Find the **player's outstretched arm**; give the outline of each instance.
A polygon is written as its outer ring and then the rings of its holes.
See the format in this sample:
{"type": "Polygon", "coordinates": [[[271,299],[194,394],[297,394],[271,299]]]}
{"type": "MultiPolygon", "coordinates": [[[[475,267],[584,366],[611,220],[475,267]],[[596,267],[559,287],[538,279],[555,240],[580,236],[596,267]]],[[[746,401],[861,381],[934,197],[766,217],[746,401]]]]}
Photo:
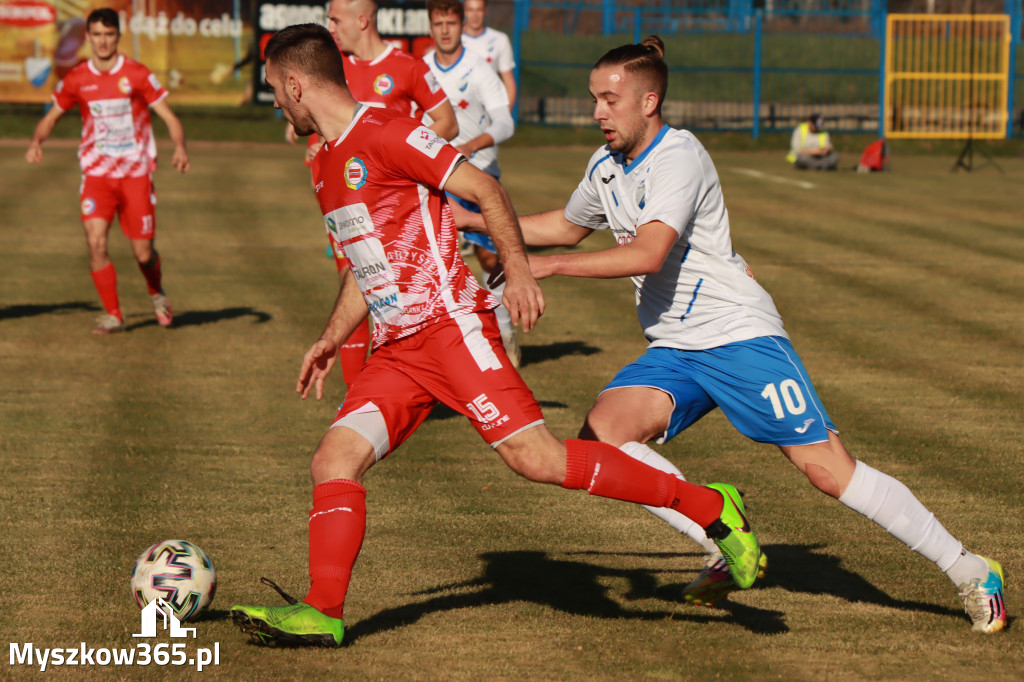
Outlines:
{"type": "Polygon", "coordinates": [[[598,278],[614,278],[644,275],[659,271],[672,247],[678,239],[678,235],[673,228],[660,221],[653,221],[638,228],[635,240],[622,246],[586,253],[571,253],[531,257],[530,262],[532,273],[538,280],[555,275],[598,278]]]}
{"type": "Polygon", "coordinates": [[[594,232],[589,229],[566,220],[563,209],[556,209],[550,211],[518,217],[525,243],[530,246],[574,246],[594,232]]]}
{"type": "Polygon", "coordinates": [[[180,121],[164,99],[150,106],[165,123],[175,148],[172,158],[172,164],[179,172],[184,173],[190,169],[190,162],[186,148],[186,143],[184,129],[180,121]]]}
{"type": "Polygon", "coordinates": [[[542,291],[531,273],[521,232],[509,197],[494,178],[468,163],[461,163],[450,176],[443,189],[480,206],[487,232],[494,242],[506,279],[502,302],[509,311],[513,324],[519,324],[525,332],[531,330],[544,311],[545,303],[542,291]]]}
{"type": "Polygon", "coordinates": [[[25,156],[27,162],[32,163],[41,163],[42,157],[42,144],[51,134],[57,122],[64,112],[60,107],[54,105],[44,116],[39,122],[36,127],[31,141],[25,156]]]}
{"type": "Polygon", "coordinates": [[[303,360],[296,388],[297,392],[304,401],[311,390],[315,388],[315,396],[317,400],[322,399],[324,381],[334,365],[339,347],[369,312],[349,267],[341,273],[341,280],[339,292],[334,309],[321,336],[305,354],[303,360]]]}

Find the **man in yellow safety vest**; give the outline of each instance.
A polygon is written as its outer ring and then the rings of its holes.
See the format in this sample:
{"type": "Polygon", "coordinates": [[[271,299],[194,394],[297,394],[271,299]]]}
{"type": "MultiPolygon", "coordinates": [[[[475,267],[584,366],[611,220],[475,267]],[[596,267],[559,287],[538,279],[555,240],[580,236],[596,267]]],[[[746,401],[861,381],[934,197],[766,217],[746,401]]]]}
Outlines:
{"type": "Polygon", "coordinates": [[[798,169],[835,170],[839,162],[839,156],[832,146],[828,132],[823,132],[824,120],[820,113],[814,113],[806,121],[801,123],[794,129],[791,139],[790,149],[786,159],[798,169]]]}

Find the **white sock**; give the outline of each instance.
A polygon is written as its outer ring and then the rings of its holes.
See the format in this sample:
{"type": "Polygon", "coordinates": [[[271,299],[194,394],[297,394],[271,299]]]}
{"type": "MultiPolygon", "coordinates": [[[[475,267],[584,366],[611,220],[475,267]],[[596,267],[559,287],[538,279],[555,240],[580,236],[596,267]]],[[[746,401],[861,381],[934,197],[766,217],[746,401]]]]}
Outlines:
{"type": "Polygon", "coordinates": [[[903,542],[912,550],[932,561],[958,585],[969,581],[962,578],[966,575],[983,578],[988,574],[987,564],[980,558],[963,550],[962,544],[954,538],[916,498],[906,486],[897,480],[857,460],[853,477],[839,500],[845,505],[879,524],[895,537],[903,542]]]}
{"type": "MultiPolygon", "coordinates": [[[[710,554],[720,552],[715,543],[707,537],[703,529],[696,523],[682,514],[672,509],[661,507],[644,506],[643,508],[658,517],[679,532],[688,536],[702,546],[706,553],[710,554]]],[[[646,445],[636,442],[627,442],[618,448],[635,459],[662,471],[673,474],[682,480],[686,480],[682,473],[668,460],[646,445]]]]}
{"type": "Polygon", "coordinates": [[[505,286],[505,281],[494,287],[489,287],[486,281],[487,277],[487,273],[483,273],[483,286],[499,301],[499,306],[494,310],[497,320],[500,332],[504,337],[514,333],[514,330],[509,311],[501,304],[501,300],[505,286]]]}

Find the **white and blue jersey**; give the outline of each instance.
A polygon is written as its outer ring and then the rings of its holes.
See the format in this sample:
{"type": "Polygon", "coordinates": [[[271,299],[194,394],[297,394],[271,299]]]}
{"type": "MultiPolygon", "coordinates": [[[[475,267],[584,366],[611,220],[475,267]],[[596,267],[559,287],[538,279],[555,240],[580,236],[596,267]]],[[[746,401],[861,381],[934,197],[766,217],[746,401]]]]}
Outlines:
{"type": "Polygon", "coordinates": [[[459,130],[457,137],[450,142],[457,147],[485,133],[489,133],[494,141],[493,145],[477,150],[468,158],[471,164],[495,177],[500,177],[497,146],[511,137],[514,131],[514,124],[509,108],[508,94],[498,76],[481,58],[464,48],[455,63],[446,67],[437,62],[435,50],[428,52],[423,58],[433,74],[442,86],[455,112],[459,130]]]}
{"type": "Polygon", "coordinates": [[[623,368],[604,390],[640,386],[660,389],[673,400],[673,412],[666,430],[657,442],[664,442],[719,406],[737,429],[752,439],[787,447],[825,441],[833,425],[787,335],[771,296],[756,282],[744,259],[733,251],[728,218],[718,174],[706,150],[690,132],[663,126],[652,143],[631,163],[605,146],[590,158],[587,171],[564,211],[569,222],[591,229],[611,229],[620,247],[635,240],[638,228],[658,220],[674,229],[679,236],[658,272],[633,278],[639,319],[649,345],[644,356],[623,368]]]}
{"type": "Polygon", "coordinates": [[[620,246],[635,240],[637,227],[657,220],[674,229],[679,236],[659,272],[633,278],[639,320],[650,346],[697,350],[763,336],[786,336],[783,323],[769,294],[754,279],[744,259],[732,250],[729,222],[718,174],[706,150],[691,132],[664,126],[649,147],[627,166],[623,155],[601,147],[590,159],[586,173],[564,211],[568,221],[590,229],[611,229],[620,246]]]}

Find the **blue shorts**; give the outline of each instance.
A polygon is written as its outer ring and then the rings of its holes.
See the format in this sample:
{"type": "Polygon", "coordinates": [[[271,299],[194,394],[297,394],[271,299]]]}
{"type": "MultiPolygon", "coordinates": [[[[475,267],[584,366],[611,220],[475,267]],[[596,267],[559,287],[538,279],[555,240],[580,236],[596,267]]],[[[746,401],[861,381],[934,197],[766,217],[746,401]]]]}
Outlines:
{"type": "MultiPolygon", "coordinates": [[[[479,246],[493,253],[497,253],[496,247],[492,239],[487,234],[468,232],[460,232],[463,239],[468,242],[479,246]]],[[[446,193],[447,197],[469,211],[477,214],[481,213],[481,209],[477,204],[468,201],[449,193],[446,193]]]]}
{"type": "Polygon", "coordinates": [[[828,431],[835,431],[835,427],[822,404],[799,357],[788,340],[782,337],[761,337],[706,350],[688,351],[661,347],[649,348],[644,355],[618,372],[604,390],[641,386],[659,389],[669,395],[673,402],[673,410],[667,430],[656,442],[665,443],[716,407],[720,407],[731,423],[743,434],[755,441],[783,446],[807,445],[828,440],[828,431]]]}

